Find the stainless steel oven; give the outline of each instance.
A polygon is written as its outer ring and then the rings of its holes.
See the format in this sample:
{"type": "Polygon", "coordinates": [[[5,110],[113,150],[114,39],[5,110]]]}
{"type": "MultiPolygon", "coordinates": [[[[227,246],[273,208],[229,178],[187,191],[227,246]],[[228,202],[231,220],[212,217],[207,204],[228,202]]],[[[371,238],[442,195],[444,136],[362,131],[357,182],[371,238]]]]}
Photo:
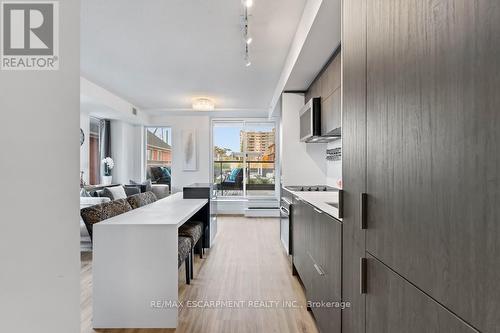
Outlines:
{"type": "Polygon", "coordinates": [[[290,255],[292,254],[292,235],[291,214],[293,207],[291,200],[291,197],[282,196],[280,203],[280,235],[281,241],[287,253],[290,255]]]}

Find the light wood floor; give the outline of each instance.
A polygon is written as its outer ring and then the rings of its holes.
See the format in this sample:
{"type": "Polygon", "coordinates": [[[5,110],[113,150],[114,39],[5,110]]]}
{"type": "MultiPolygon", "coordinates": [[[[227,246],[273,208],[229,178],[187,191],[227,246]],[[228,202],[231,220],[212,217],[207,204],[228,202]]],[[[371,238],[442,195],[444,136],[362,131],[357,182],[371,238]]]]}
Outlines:
{"type": "MultiPolygon", "coordinates": [[[[219,217],[219,233],[216,240],[216,244],[203,259],[197,257],[195,263],[195,276],[190,285],[185,285],[183,267],[179,273],[179,294],[181,300],[254,300],[258,301],[279,300],[296,301],[301,304],[305,304],[305,296],[297,279],[291,275],[290,267],[279,240],[279,220],[274,218],[219,217]]],[[[175,330],[146,330],[98,330],[98,332],[141,333],[155,332],[218,333],[235,332],[240,333],[253,332],[257,333],[284,332],[317,332],[313,319],[305,307],[293,308],[280,306],[266,309],[248,308],[181,308],[179,314],[179,327],[175,330]]],[[[92,261],[90,253],[83,253],[82,257],[81,280],[81,333],[97,332],[91,328],[92,309],[91,280],[92,261]]]]}

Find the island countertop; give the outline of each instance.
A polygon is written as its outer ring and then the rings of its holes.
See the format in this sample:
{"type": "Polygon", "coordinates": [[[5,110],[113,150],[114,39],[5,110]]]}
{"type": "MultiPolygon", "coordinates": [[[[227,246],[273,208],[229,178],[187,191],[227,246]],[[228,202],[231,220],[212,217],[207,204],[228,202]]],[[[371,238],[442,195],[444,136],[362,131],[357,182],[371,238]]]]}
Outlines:
{"type": "Polygon", "coordinates": [[[195,213],[208,203],[208,199],[183,199],[183,195],[179,192],[157,201],[153,203],[114,217],[106,220],[95,225],[94,228],[106,227],[110,225],[175,225],[179,226],[183,224],[195,213]]]}
{"type": "Polygon", "coordinates": [[[207,205],[208,199],[183,199],[181,192],[147,205],[122,214],[94,225],[93,242],[93,260],[92,273],[93,319],[92,324],[94,329],[123,328],[138,329],[161,328],[176,328],[178,321],[178,309],[174,307],[159,310],[149,305],[156,300],[165,300],[178,301],[178,270],[179,266],[178,255],[178,227],[185,223],[207,205]]]}

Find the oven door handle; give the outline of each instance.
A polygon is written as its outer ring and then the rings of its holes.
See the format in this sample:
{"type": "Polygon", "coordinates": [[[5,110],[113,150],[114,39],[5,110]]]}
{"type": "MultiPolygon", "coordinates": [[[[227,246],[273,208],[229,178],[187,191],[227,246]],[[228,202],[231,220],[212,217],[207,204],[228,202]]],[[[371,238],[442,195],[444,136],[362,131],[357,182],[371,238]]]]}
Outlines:
{"type": "Polygon", "coordinates": [[[286,215],[287,216],[291,215],[290,214],[289,210],[282,206],[280,207],[280,211],[286,215]]]}

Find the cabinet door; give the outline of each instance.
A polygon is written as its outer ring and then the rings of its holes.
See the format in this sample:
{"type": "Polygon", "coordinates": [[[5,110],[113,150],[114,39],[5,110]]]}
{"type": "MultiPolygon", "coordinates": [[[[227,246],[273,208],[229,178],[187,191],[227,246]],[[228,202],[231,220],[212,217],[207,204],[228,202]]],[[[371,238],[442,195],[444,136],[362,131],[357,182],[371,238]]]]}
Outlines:
{"type": "MultiPolygon", "coordinates": [[[[449,309],[481,331],[496,332],[500,326],[500,289],[497,284],[500,273],[499,247],[500,241],[500,149],[500,74],[500,7],[497,1],[446,0],[436,1],[408,0],[404,1],[370,0],[367,4],[367,166],[368,222],[366,246],[369,252],[449,309]]],[[[390,305],[393,316],[401,311],[390,305]]]]}
{"type": "Polygon", "coordinates": [[[305,239],[303,215],[304,205],[301,201],[294,199],[293,207],[292,212],[292,221],[293,259],[293,264],[299,276],[303,270],[305,255],[305,239]]]}
{"type": "Polygon", "coordinates": [[[341,127],[341,117],[342,119],[341,112],[341,89],[339,88],[334,91],[330,97],[332,105],[332,127],[330,127],[330,129],[334,128],[333,129],[341,127]]]}
{"type": "Polygon", "coordinates": [[[311,231],[310,221],[312,214],[312,209],[309,205],[302,201],[297,200],[294,204],[293,213],[293,247],[294,245],[293,254],[293,263],[306,291],[310,288],[311,275],[313,267],[310,263],[311,261],[308,252],[308,247],[310,243],[311,231]]]}
{"type": "Polygon", "coordinates": [[[304,202],[303,203],[303,211],[302,219],[304,224],[303,227],[304,239],[305,243],[304,262],[302,272],[299,273],[305,289],[306,289],[306,297],[309,301],[311,294],[311,289],[315,271],[312,258],[312,253],[314,250],[314,243],[316,239],[317,235],[317,228],[314,222],[314,211],[312,206],[304,202]]]}
{"type": "Polygon", "coordinates": [[[341,89],[339,88],[326,98],[322,98],[321,105],[321,128],[322,134],[325,134],[329,132],[333,129],[341,127],[341,89]]]}
{"type": "Polygon", "coordinates": [[[424,333],[472,333],[477,332],[453,314],[399,276],[373,257],[368,256],[367,263],[368,291],[366,297],[366,333],[424,333]]]}
{"type": "Polygon", "coordinates": [[[313,226],[316,238],[313,244],[312,262],[314,270],[311,280],[311,285],[310,300],[317,303],[323,302],[322,306],[318,307],[312,307],[318,328],[321,332],[330,333],[340,332],[341,328],[341,309],[335,306],[335,302],[341,302],[341,239],[342,227],[340,223],[326,214],[316,210],[314,213],[313,226]]]}
{"type": "Polygon", "coordinates": [[[327,98],[322,98],[321,103],[321,133],[323,134],[327,133],[330,129],[334,128],[334,100],[331,95],[327,98]]]}
{"type": "Polygon", "coordinates": [[[342,229],[342,299],[351,303],[351,307],[342,312],[342,333],[360,333],[365,331],[365,296],[359,293],[360,279],[359,258],[365,257],[365,232],[360,229],[360,193],[365,192],[366,158],[366,20],[366,0],[349,0],[342,3],[343,20],[342,53],[342,156],[342,175],[344,186],[344,215],[342,229]]]}

